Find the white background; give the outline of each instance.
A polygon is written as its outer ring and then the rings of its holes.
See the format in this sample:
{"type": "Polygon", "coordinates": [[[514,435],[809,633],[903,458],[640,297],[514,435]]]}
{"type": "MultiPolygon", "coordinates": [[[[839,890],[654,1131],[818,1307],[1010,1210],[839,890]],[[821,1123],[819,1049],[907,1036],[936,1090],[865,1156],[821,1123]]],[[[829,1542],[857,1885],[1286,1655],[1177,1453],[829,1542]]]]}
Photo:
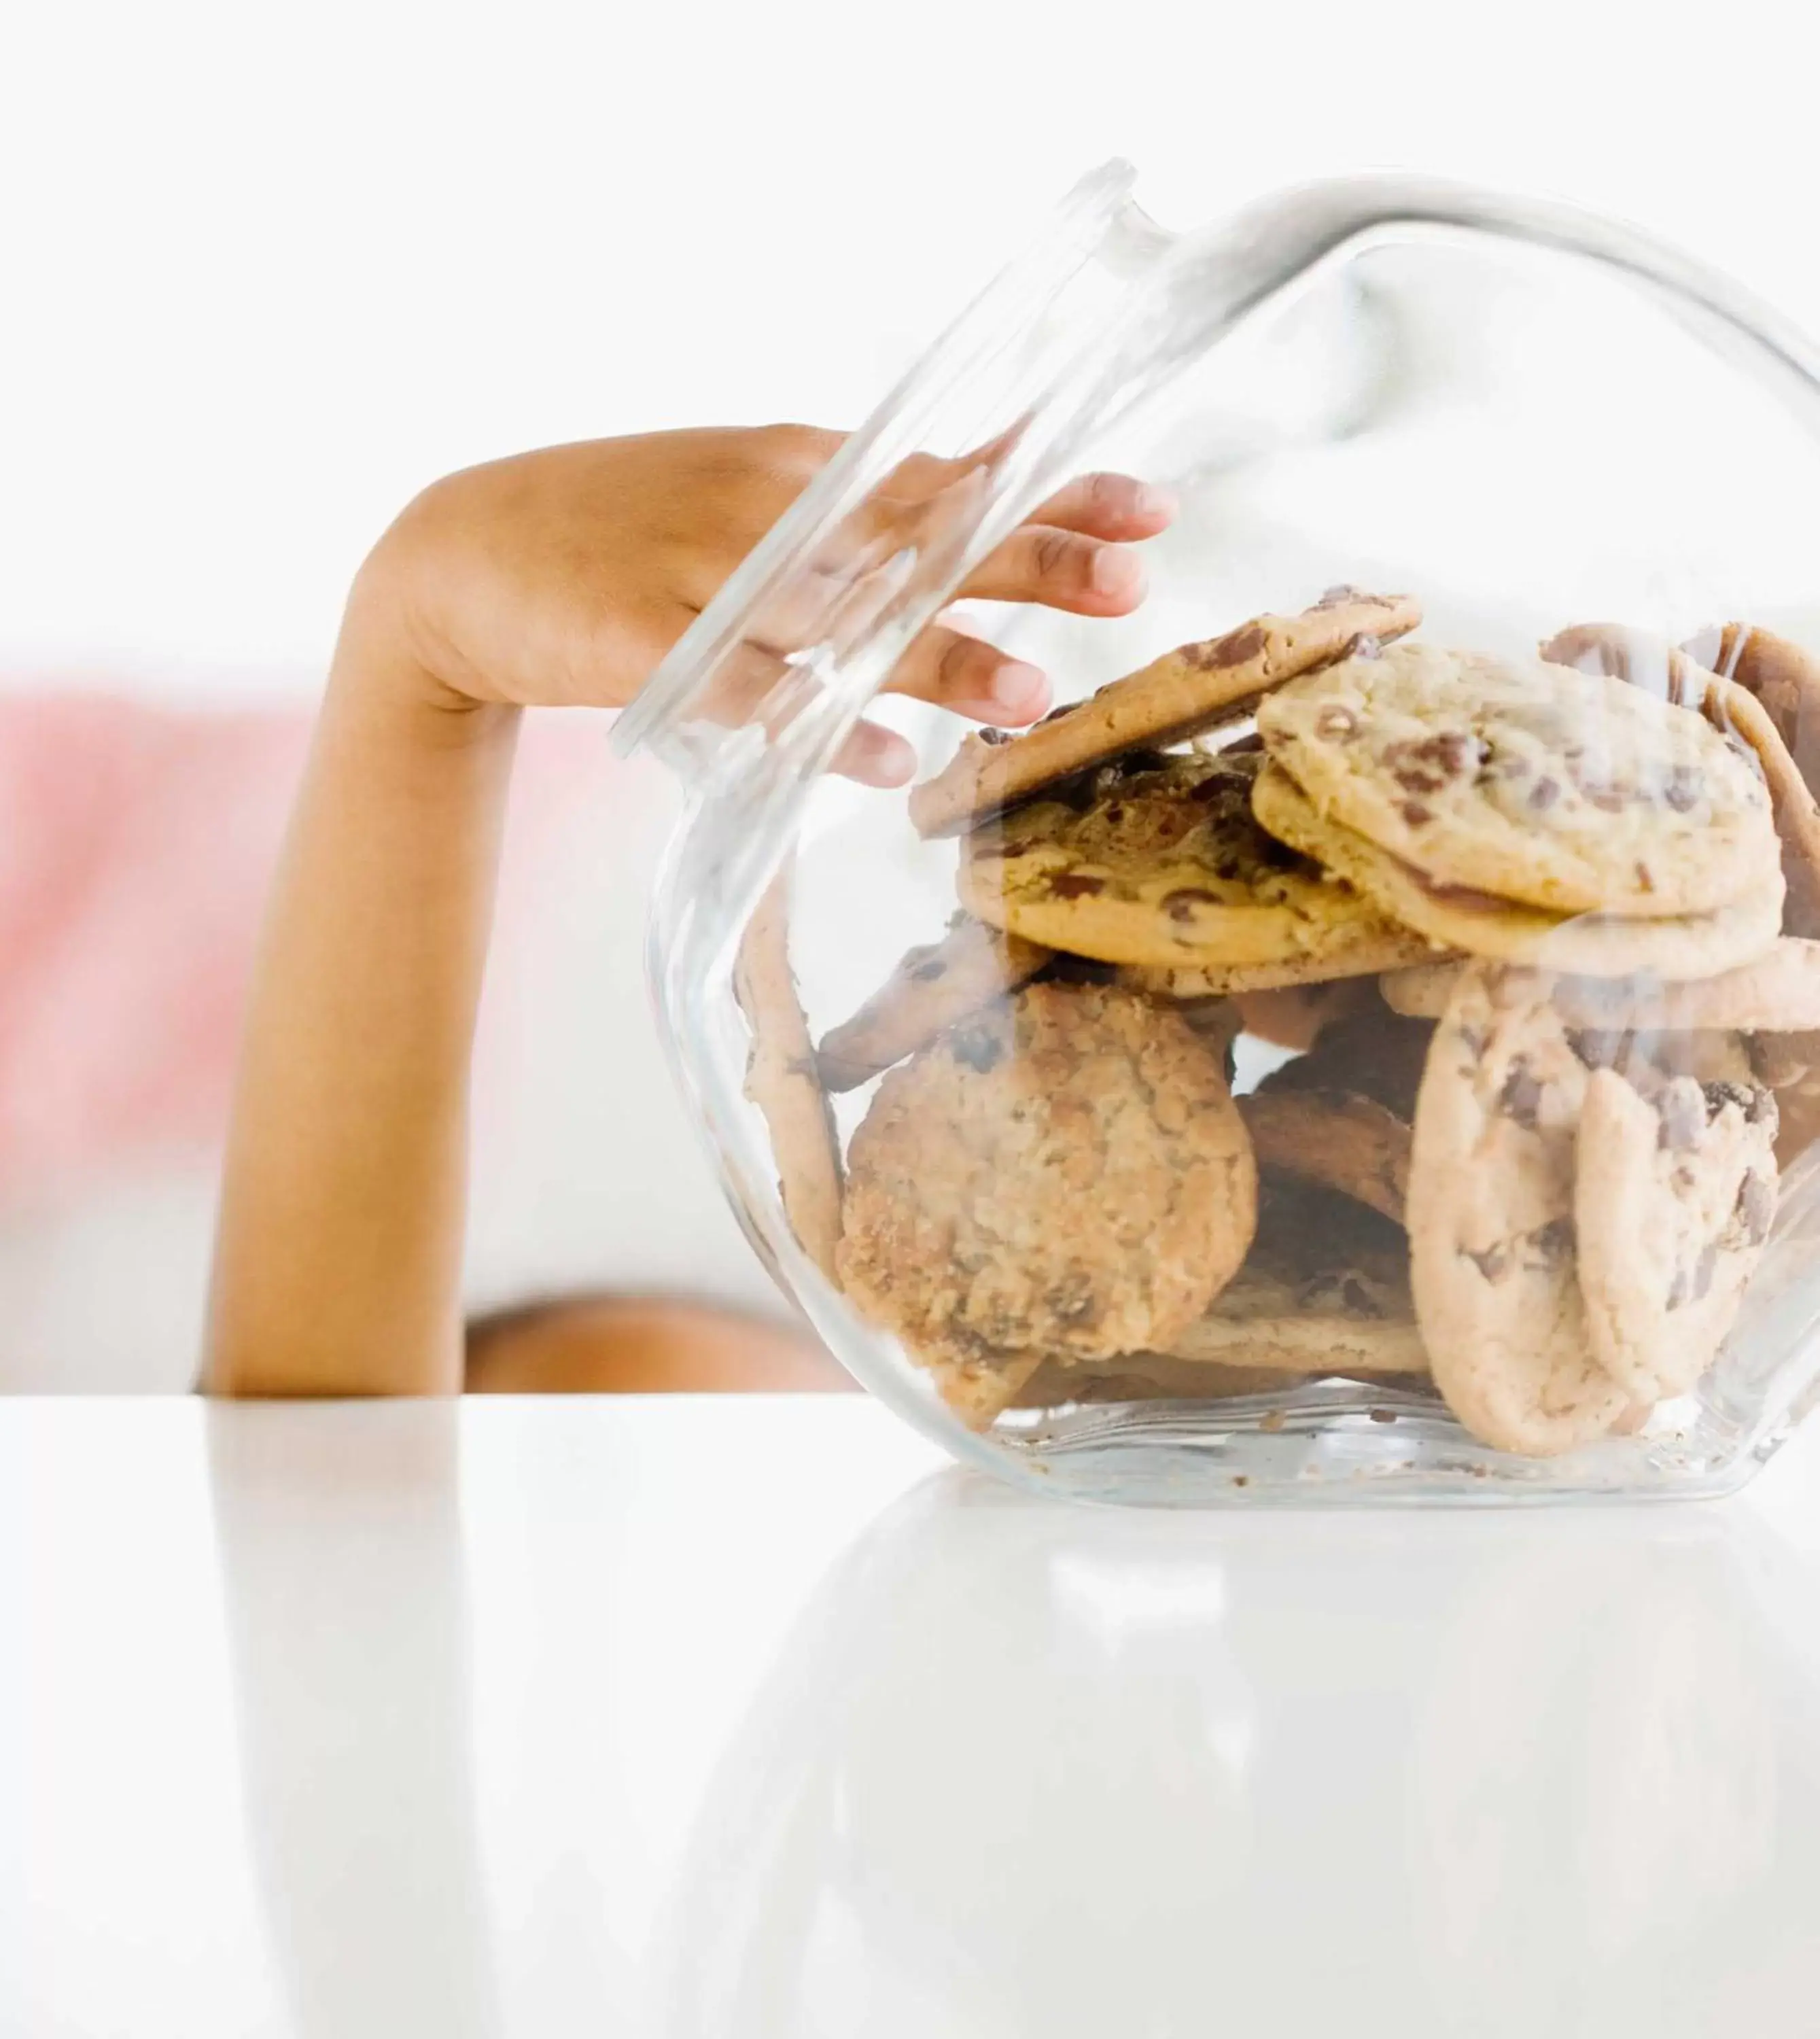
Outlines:
{"type": "Polygon", "coordinates": [[[1405,166],[1540,188],[1616,210],[1725,261],[1811,325],[1820,325],[1808,11],[1792,0],[1641,6],[1633,0],[1532,0],[1519,9],[1432,0],[1029,5],[992,0],[789,0],[789,4],[423,0],[16,0],[0,32],[0,672],[238,688],[307,683],[321,667],[349,572],[393,509],[436,472],[525,445],[691,421],[857,419],[916,346],[1085,167],[1114,152],[1139,163],[1141,198],[1168,224],[1191,225],[1272,184],[1351,168],[1405,166]]]}
{"type": "MultiPolygon", "coordinates": [[[[853,423],[1084,169],[1117,153],[1139,165],[1140,200],[1166,225],[1191,226],[1283,182],[1358,169],[1410,168],[1538,190],[1619,212],[1722,261],[1811,326],[1820,326],[1809,31],[1795,0],[1642,7],[1634,0],[1535,0],[1519,11],[1453,0],[1108,5],[703,0],[692,6],[533,0],[482,8],[447,0],[14,0],[0,28],[0,686],[91,684],[204,700],[302,697],[320,678],[347,582],[373,536],[420,484],[453,466],[540,442],[707,421],[853,423]]],[[[616,780],[564,845],[540,913],[505,929],[483,1030],[469,1293],[477,1303],[631,1281],[769,1297],[677,1106],[646,1010],[638,963],[643,893],[666,821],[664,799],[616,780]]],[[[0,1381],[17,1387],[183,1387],[191,1376],[214,1195],[204,1158],[129,1170],[78,1209],[0,1233],[0,1381]]]]}

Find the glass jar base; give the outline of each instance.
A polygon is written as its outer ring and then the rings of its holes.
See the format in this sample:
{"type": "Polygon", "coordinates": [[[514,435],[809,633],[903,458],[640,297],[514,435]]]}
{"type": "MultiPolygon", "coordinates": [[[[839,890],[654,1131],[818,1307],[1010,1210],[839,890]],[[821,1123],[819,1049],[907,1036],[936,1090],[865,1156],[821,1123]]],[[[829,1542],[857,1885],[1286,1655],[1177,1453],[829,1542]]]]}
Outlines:
{"type": "Polygon", "coordinates": [[[1003,1420],[992,1435],[1001,1474],[1027,1490],[1087,1502],[1161,1507],[1290,1506],[1499,1506],[1637,1499],[1695,1499],[1723,1497],[1745,1485],[1781,1439],[1749,1440],[1691,1402],[1658,1414],[1647,1434],[1610,1439],[1554,1458],[1520,1458],[1478,1443],[1429,1395],[1340,1384],[1304,1384],[1283,1396],[1250,1396],[1222,1403],[1164,1401],[1075,1407],[1037,1413],[1021,1426],[1003,1420]]]}

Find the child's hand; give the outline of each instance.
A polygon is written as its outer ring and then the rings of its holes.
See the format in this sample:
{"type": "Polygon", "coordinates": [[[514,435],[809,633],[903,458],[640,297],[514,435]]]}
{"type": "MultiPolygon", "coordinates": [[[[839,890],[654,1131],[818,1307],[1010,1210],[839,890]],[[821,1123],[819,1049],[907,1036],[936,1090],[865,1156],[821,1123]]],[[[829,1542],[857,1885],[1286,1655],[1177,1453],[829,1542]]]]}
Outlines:
{"type": "MultiPolygon", "coordinates": [[[[555,447],[468,470],[436,484],[411,503],[375,549],[356,584],[347,627],[364,653],[424,680],[443,704],[624,706],[722,583],[842,443],[838,434],[786,427],[688,431],[555,447]]],[[[1083,477],[1048,503],[987,561],[961,592],[974,598],[1038,603],[1090,616],[1120,616],[1142,600],[1145,576],[1130,544],[1160,532],[1173,514],[1168,496],[1121,475],[1083,477]]],[[[1033,721],[1048,704],[1046,677],[975,638],[938,625],[926,630],[898,666],[891,688],[982,721],[1013,725],[1033,721]]],[[[906,463],[866,510],[852,541],[857,552],[881,558],[910,538],[937,492],[965,482],[979,463],[921,458],[906,463]]],[[[851,774],[881,785],[901,783],[913,767],[909,747],[890,732],[863,725],[841,761],[851,774]]],[[[770,644],[748,647],[756,691],[794,644],[788,620],[779,619],[770,644]]],[[[830,590],[848,586],[856,560],[830,562],[830,590]]]]}

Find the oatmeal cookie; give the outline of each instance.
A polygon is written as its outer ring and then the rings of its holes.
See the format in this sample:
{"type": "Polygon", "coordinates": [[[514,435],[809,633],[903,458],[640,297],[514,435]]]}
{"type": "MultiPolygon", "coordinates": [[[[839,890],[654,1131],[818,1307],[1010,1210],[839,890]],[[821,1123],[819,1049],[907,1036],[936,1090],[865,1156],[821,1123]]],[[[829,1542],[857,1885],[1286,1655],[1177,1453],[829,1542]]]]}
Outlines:
{"type": "Polygon", "coordinates": [[[1039,981],[954,1027],[885,1078],[850,1147],[844,1222],[836,1265],[852,1301],[937,1370],[1001,1365],[1005,1354],[1097,1357],[1164,1347],[1208,1304],[1242,1261],[1256,1225],[1256,1167],[1218,1057],[1176,1012],[1118,987],[1039,981]]]}

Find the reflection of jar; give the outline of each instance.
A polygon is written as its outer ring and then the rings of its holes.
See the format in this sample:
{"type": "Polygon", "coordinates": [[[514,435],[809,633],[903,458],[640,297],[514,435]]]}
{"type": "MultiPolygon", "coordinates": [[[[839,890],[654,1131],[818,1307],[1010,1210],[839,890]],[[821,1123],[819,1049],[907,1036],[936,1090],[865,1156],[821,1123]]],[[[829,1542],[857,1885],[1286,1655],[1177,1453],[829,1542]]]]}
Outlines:
{"type": "Polygon", "coordinates": [[[1393,1983],[1399,2030],[1707,2033],[1720,1984],[1768,2008],[1813,1966],[1803,1908],[1820,1868],[1809,1738],[1816,1673],[1786,1642],[1814,1590],[1807,1569],[1754,1518],[1614,1511],[1560,1527],[1478,1517],[1443,1539],[1337,1513],[1253,1526],[1019,1506],[948,1474],[896,1503],[826,1578],[716,1767],[668,1904],[664,1991],[669,2039],[988,2033],[1359,2029],[1393,1983]]]}
{"type": "Polygon", "coordinates": [[[1590,217],[1410,183],[1363,180],[1295,192],[1187,239],[1155,227],[1115,166],[1080,186],[1051,233],[942,339],[722,591],[621,725],[683,771],[690,793],[655,914],[655,987],[680,1069],[753,1241],[855,1374],[957,1456],[1049,1492],[1160,1502],[1723,1491],[1761,1462],[1811,1382],[1820,1267],[1798,1243],[1820,1215],[1811,1177],[1786,1165],[1820,1118],[1820,822],[1801,773],[1820,767],[1820,390],[1807,347],[1723,279],[1590,217]],[[1153,552],[1151,600],[1119,624],[1027,610],[1003,617],[1005,643],[1047,666],[1064,702],[1138,678],[1033,735],[966,742],[926,709],[882,708],[920,739],[935,787],[904,803],[827,772],[902,653],[984,556],[1072,475],[1107,467],[1168,484],[1183,508],[1153,552]]]}

